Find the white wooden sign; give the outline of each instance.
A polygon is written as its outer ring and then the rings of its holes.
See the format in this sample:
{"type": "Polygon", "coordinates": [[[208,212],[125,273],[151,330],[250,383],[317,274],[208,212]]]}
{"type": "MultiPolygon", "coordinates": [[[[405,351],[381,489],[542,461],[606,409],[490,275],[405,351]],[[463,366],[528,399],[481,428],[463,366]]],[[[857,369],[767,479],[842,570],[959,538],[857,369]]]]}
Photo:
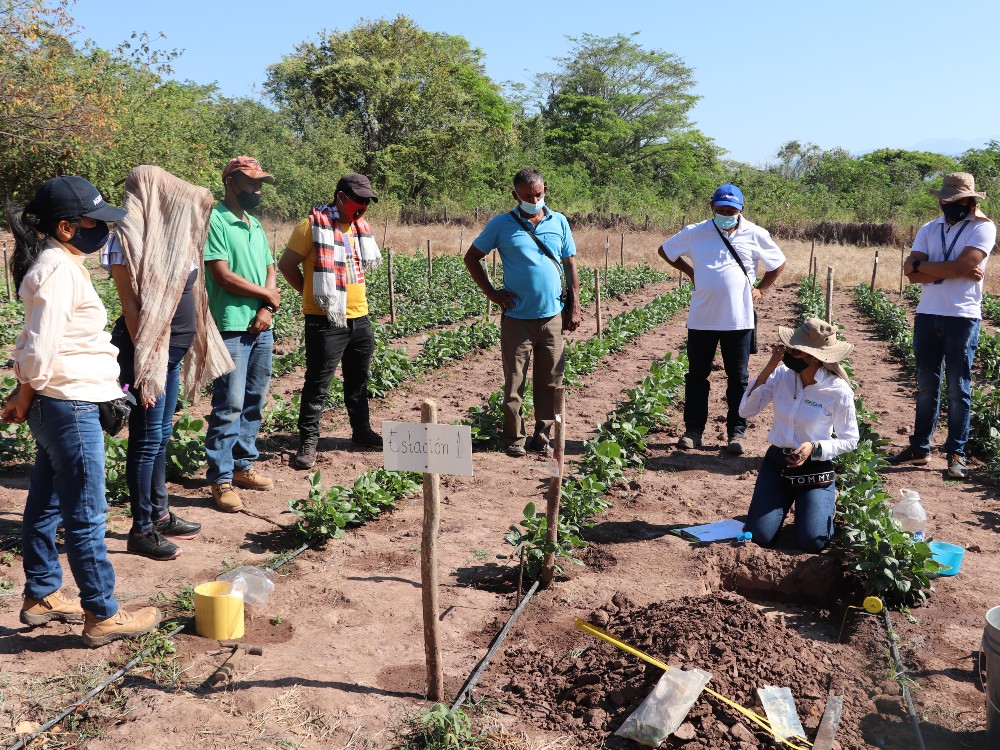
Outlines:
{"type": "Polygon", "coordinates": [[[473,476],[471,428],[466,425],[449,425],[382,421],[384,469],[395,470],[467,476],[473,476]]]}

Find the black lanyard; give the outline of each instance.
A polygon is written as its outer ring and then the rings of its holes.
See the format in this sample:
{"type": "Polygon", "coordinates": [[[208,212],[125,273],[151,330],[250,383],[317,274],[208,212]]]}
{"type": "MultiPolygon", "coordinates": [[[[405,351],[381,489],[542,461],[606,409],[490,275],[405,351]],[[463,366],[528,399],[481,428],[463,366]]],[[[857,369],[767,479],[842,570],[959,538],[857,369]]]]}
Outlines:
{"type": "Polygon", "coordinates": [[[944,255],[943,257],[944,261],[949,261],[959,238],[966,227],[970,222],[970,220],[965,220],[962,225],[954,236],[954,237],[949,247],[946,242],[946,232],[944,222],[940,226],[942,248],[944,255]]]}

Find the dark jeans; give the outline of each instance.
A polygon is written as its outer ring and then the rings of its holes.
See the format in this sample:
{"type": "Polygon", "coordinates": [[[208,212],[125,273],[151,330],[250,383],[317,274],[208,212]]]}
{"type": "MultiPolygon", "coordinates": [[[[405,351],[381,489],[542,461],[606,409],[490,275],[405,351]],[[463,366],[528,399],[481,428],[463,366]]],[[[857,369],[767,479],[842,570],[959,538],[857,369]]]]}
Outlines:
{"type": "Polygon", "coordinates": [[[964,456],[970,430],[972,366],[979,338],[980,321],[976,319],[924,314],[917,314],[915,318],[913,344],[917,370],[917,391],[914,433],[909,441],[912,447],[926,454],[930,449],[931,439],[937,427],[940,412],[942,364],[947,383],[948,413],[945,452],[964,456]]]}
{"type": "Polygon", "coordinates": [[[353,433],[357,433],[370,428],[369,407],[367,389],[371,363],[375,349],[375,341],[370,319],[366,316],[347,320],[347,327],[336,326],[324,315],[305,315],[305,333],[306,373],[301,395],[298,426],[302,443],[314,443],[318,440],[320,420],[324,409],[328,389],[338,365],[342,364],[345,403],[353,433]]]}
{"type": "Polygon", "coordinates": [[[137,533],[149,533],[153,528],[153,522],[168,516],[169,510],[166,483],[166,460],[167,446],[172,434],[174,413],[179,389],[181,362],[188,349],[180,347],[170,347],[169,351],[164,394],[149,408],[143,408],[140,403],[132,409],[129,421],[129,436],[127,450],[126,477],[130,498],[132,514],[132,532],[137,533]]]}
{"type": "MultiPolygon", "coordinates": [[[[797,547],[811,553],[819,552],[827,546],[833,536],[836,492],[834,483],[825,487],[795,490],[787,487],[779,473],[765,457],[761,464],[752,499],[745,528],[753,534],[753,541],[762,546],[770,546],[776,539],[789,510],[795,505],[795,535],[797,547]]],[[[780,461],[780,450],[772,446],[768,452],[778,451],[780,461]]]]}
{"type": "Polygon", "coordinates": [[[688,330],[687,352],[689,360],[689,370],[685,378],[685,396],[684,419],[686,433],[703,434],[708,419],[709,377],[717,348],[721,348],[723,363],[728,381],[726,396],[728,406],[727,419],[727,433],[729,437],[744,433],[748,421],[738,415],[739,406],[748,384],[748,363],[751,338],[753,329],[730,331],[688,330]]]}
{"type": "Polygon", "coordinates": [[[104,441],[96,403],[65,400],[36,395],[29,412],[28,423],[37,444],[37,456],[31,474],[23,518],[23,562],[26,580],[24,593],[28,598],[41,599],[62,588],[62,574],[56,542],[57,528],[62,524],[68,562],[79,591],[82,608],[99,619],[111,618],[119,609],[114,596],[115,572],[108,558],[104,537],[108,507],[105,494],[105,464],[104,441]]]}

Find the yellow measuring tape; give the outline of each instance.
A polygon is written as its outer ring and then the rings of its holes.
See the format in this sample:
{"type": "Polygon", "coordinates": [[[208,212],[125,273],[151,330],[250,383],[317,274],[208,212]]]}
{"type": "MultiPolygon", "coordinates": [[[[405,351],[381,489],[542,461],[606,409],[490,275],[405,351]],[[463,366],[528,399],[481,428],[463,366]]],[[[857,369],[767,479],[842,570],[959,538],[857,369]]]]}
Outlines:
{"type": "MultiPolygon", "coordinates": [[[[803,742],[808,747],[813,747],[811,743],[804,737],[771,723],[768,719],[706,687],[704,691],[737,711],[773,735],[794,750],[806,750],[802,746],[795,744],[784,736],[792,737],[803,742]]],[[[599,638],[624,651],[654,666],[664,670],[671,669],[668,665],[619,640],[605,631],[580,619],[576,619],[575,628],[599,638]]]]}

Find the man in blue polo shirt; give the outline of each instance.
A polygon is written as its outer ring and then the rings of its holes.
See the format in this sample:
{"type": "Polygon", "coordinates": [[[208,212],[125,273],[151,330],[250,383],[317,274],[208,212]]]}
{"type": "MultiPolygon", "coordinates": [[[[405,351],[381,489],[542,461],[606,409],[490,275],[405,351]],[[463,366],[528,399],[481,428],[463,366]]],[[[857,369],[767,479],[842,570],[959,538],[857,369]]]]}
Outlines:
{"type": "Polygon", "coordinates": [[[554,393],[563,376],[563,332],[576,330],[580,323],[579,284],[575,260],[576,248],[566,216],[546,208],[544,200],[546,190],[542,175],[534,168],[524,168],[515,175],[512,194],[519,206],[491,219],[466,253],[464,261],[475,282],[490,300],[501,308],[501,350],[505,384],[503,435],[509,456],[524,457],[526,450],[545,451],[548,447],[550,430],[554,420],[554,393]],[[532,360],[535,424],[533,437],[528,443],[521,408],[528,365],[532,360]],[[504,287],[495,288],[481,261],[495,249],[499,251],[504,271],[504,287]],[[563,299],[563,278],[566,282],[565,305],[563,299]]]}

